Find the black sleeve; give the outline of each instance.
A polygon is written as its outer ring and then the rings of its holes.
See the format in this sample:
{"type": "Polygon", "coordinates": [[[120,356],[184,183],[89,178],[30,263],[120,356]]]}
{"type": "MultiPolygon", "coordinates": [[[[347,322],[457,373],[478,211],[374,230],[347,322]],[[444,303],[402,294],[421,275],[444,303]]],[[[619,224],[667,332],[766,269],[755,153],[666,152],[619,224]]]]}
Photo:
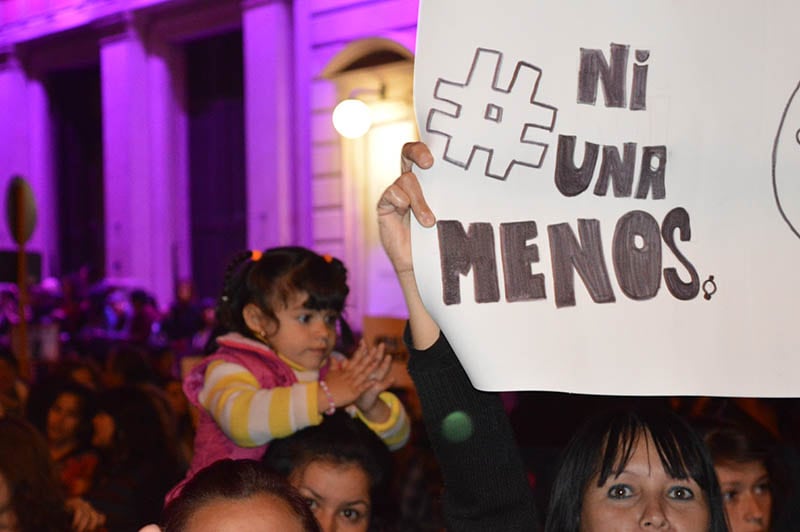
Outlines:
{"type": "Polygon", "coordinates": [[[474,388],[447,340],[442,334],[429,349],[420,352],[412,347],[410,331],[407,327],[405,339],[411,354],[408,368],[421,402],[424,420],[444,478],[444,511],[449,530],[453,532],[532,531],[540,529],[533,496],[509,421],[497,394],[479,391],[474,388]],[[443,422],[447,428],[443,432],[443,422]]]}

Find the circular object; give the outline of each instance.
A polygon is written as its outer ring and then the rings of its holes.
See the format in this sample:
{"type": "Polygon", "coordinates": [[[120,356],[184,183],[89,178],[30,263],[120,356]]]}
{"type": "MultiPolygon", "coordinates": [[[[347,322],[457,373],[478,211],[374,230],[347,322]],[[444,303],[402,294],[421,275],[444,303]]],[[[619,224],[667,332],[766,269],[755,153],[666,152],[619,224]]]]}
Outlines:
{"type": "Polygon", "coordinates": [[[462,411],[454,411],[446,416],[442,422],[442,433],[445,439],[453,443],[460,443],[465,441],[471,437],[473,433],[473,424],[470,416],[462,411]]]}
{"type": "Polygon", "coordinates": [[[350,139],[355,139],[361,137],[368,131],[372,124],[371,112],[367,104],[360,100],[356,99],[347,99],[339,103],[334,109],[332,118],[334,127],[340,135],[350,139]]]}

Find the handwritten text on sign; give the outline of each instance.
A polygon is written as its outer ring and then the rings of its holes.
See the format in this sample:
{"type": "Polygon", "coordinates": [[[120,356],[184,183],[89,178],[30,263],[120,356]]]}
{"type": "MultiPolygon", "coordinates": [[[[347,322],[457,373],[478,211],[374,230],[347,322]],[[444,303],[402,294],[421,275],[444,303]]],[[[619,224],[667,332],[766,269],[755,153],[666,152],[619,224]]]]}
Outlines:
{"type": "MultiPolygon", "coordinates": [[[[735,22],[721,29],[713,24],[713,4],[693,11],[665,0],[644,6],[634,2],[511,2],[514,8],[490,15],[476,2],[464,6],[445,1],[422,3],[414,89],[420,128],[438,163],[419,176],[439,221],[435,230],[414,229],[414,258],[423,297],[478,387],[497,389],[522,388],[622,394],[794,395],[800,392],[784,373],[794,368],[800,344],[789,332],[786,314],[800,295],[800,284],[787,264],[800,262],[800,242],[792,219],[800,207],[800,172],[800,117],[791,104],[800,74],[800,62],[791,52],[791,37],[776,30],[758,51],[745,47],[739,33],[758,19],[764,27],[787,26],[744,1],[726,5],[735,22]],[[743,66],[759,65],[761,77],[743,73],[743,66]],[[575,24],[575,10],[592,23],[575,24]],[[535,21],[536,32],[519,21],[535,21]],[[651,21],[667,21],[655,30],[651,21]]],[[[799,11],[786,1],[775,10],[799,11]]]]}

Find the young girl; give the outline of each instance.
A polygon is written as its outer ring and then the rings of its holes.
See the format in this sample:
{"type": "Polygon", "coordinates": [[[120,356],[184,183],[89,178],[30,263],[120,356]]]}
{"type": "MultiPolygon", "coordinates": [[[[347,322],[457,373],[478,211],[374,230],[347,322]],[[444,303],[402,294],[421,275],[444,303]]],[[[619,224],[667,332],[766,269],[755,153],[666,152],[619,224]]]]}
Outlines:
{"type": "MultiPolygon", "coordinates": [[[[369,349],[362,343],[350,360],[332,354],[337,335],[336,331],[349,289],[346,283],[346,270],[341,261],[300,247],[279,247],[262,252],[246,252],[235,258],[228,268],[219,307],[220,324],[230,332],[214,339],[218,348],[187,376],[183,385],[186,395],[200,410],[194,454],[187,480],[204,467],[221,458],[261,458],[270,440],[288,436],[305,427],[322,423],[322,416],[343,408],[358,416],[393,449],[401,447],[409,436],[409,422],[402,404],[394,395],[386,391],[391,384],[389,373],[391,361],[381,348],[369,349]]],[[[167,497],[168,501],[181,490],[180,484],[167,497]]]]}

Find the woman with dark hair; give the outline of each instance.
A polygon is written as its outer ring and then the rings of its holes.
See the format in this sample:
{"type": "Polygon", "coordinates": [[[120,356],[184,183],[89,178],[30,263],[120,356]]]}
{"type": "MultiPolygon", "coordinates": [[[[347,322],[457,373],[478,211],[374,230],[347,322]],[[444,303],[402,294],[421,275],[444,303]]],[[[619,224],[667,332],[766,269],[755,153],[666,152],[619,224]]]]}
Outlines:
{"type": "Polygon", "coordinates": [[[164,497],[170,487],[179,480],[180,475],[174,441],[169,437],[170,432],[153,398],[140,387],[125,387],[107,391],[98,398],[98,413],[93,419],[94,431],[92,443],[100,452],[101,460],[98,465],[93,486],[87,497],[91,504],[108,517],[108,527],[111,532],[136,530],[144,524],[155,522],[160,514],[164,497]]]}
{"type": "Polygon", "coordinates": [[[91,447],[93,426],[92,422],[96,408],[94,394],[83,386],[73,383],[65,383],[56,391],[55,396],[47,411],[45,435],[49,449],[62,485],[68,497],[82,496],[89,490],[98,460],[97,452],[91,447]]]}
{"type": "Polygon", "coordinates": [[[353,418],[345,412],[339,412],[325,418],[320,425],[306,428],[286,438],[273,441],[263,459],[266,464],[285,477],[305,498],[324,532],[350,530],[359,532],[384,530],[391,519],[391,510],[388,498],[391,466],[391,456],[383,441],[359,420],[353,418]]]}
{"type": "Polygon", "coordinates": [[[160,528],[164,532],[215,532],[221,530],[257,530],[267,532],[318,532],[319,528],[311,512],[302,497],[282,478],[257,461],[222,459],[202,470],[186,483],[180,495],[169,503],[164,510],[160,528]]]}
{"type": "Polygon", "coordinates": [[[775,500],[775,478],[776,472],[774,450],[775,444],[767,433],[755,427],[727,421],[716,421],[712,423],[703,423],[699,425],[704,440],[711,454],[720,484],[725,508],[731,532],[769,532],[779,501],[775,500]]]}
{"type": "MultiPolygon", "coordinates": [[[[536,509],[510,425],[497,395],[475,390],[447,340],[425,308],[418,291],[411,256],[410,219],[412,212],[420,224],[431,228],[436,220],[427,204],[416,176],[411,171],[413,163],[428,169],[433,163],[433,156],[423,143],[412,143],[403,147],[403,173],[382,195],[377,208],[381,241],[397,273],[409,312],[408,344],[411,348],[409,371],[416,385],[423,408],[423,415],[445,479],[444,510],[451,531],[537,530],[536,509]]],[[[719,489],[709,455],[698,436],[678,417],[668,412],[655,414],[627,411],[595,419],[576,434],[564,453],[551,498],[545,530],[556,532],[587,532],[653,529],[687,532],[721,532],[727,530],[719,489]]]]}
{"type": "Polygon", "coordinates": [[[546,530],[558,531],[583,530],[586,522],[608,523],[610,531],[623,529],[628,515],[627,507],[636,501],[652,496],[652,506],[642,505],[641,523],[656,528],[663,528],[663,523],[669,522],[676,530],[725,530],[721,500],[714,470],[701,440],[682,419],[668,411],[654,410],[621,410],[597,417],[588,423],[574,435],[564,452],[561,466],[552,489],[546,530]],[[652,466],[660,463],[661,468],[652,466]]]}
{"type": "Polygon", "coordinates": [[[39,433],[28,423],[18,419],[8,418],[4,419],[0,418],[0,530],[10,530],[14,532],[69,532],[71,528],[71,518],[65,507],[65,500],[50,459],[47,445],[39,433]]]}

